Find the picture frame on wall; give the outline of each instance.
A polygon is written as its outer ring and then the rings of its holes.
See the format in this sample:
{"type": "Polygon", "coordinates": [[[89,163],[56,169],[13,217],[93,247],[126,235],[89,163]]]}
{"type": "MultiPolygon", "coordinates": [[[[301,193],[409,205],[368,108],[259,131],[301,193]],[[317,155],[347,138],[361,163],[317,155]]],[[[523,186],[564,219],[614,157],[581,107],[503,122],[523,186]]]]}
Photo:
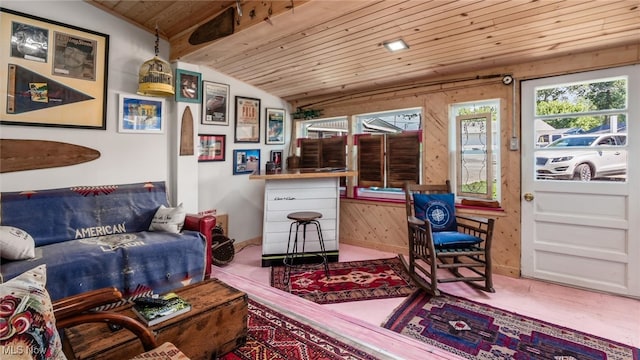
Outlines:
{"type": "Polygon", "coordinates": [[[237,149],[233,151],[233,175],[246,174],[250,174],[259,171],[260,167],[260,149],[237,149]]]}
{"type": "Polygon", "coordinates": [[[235,132],[234,142],[239,143],[260,143],[260,108],[261,100],[259,99],[240,96],[235,96],[235,132]]]}
{"type": "Polygon", "coordinates": [[[225,161],[226,147],[226,135],[199,134],[199,149],[198,162],[225,161]]]}
{"type": "Polygon", "coordinates": [[[109,45],[109,35],[83,28],[62,23],[0,7],[0,24],[7,24],[0,29],[0,68],[7,69],[0,92],[0,124],[106,130],[107,113],[107,76],[109,45]]]}
{"type": "Polygon", "coordinates": [[[202,118],[201,123],[205,125],[229,125],[229,102],[230,86],[227,84],[218,83],[209,81],[202,81],[202,118]]]}
{"type": "Polygon", "coordinates": [[[266,108],[265,115],[266,120],[265,133],[265,144],[285,144],[284,133],[284,123],[285,111],[284,109],[266,108]]]}
{"type": "Polygon", "coordinates": [[[165,101],[163,98],[136,95],[119,93],[118,120],[118,131],[122,133],[141,133],[160,134],[164,133],[165,124],[165,114],[166,110],[165,101]]]}
{"type": "Polygon", "coordinates": [[[176,69],[176,83],[175,100],[179,102],[201,103],[201,93],[200,89],[201,85],[201,74],[196,72],[180,69],[176,69]]]}

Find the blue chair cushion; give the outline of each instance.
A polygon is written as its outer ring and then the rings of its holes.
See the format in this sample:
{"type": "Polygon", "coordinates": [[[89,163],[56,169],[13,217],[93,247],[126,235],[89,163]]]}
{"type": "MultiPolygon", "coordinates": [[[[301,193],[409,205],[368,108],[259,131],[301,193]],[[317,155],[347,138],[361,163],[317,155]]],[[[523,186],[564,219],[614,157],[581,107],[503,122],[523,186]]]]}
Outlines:
{"type": "Polygon", "coordinates": [[[455,214],[454,193],[438,194],[421,194],[417,193],[413,195],[415,216],[419,219],[429,221],[432,227],[432,232],[450,231],[455,232],[457,229],[455,214]]]}
{"type": "Polygon", "coordinates": [[[434,245],[437,247],[467,246],[474,245],[480,243],[482,239],[472,235],[455,231],[442,231],[440,232],[433,232],[433,237],[434,245]]]}

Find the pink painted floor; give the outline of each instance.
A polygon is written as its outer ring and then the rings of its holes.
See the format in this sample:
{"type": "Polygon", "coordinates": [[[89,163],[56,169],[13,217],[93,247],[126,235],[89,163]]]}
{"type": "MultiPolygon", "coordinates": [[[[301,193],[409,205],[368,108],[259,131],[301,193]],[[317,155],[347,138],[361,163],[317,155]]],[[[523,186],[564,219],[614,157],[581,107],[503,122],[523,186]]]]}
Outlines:
{"type": "MultiPolygon", "coordinates": [[[[494,274],[494,286],[497,293],[487,293],[474,289],[463,283],[448,283],[439,286],[442,291],[507,310],[640,348],[640,300],[610,295],[527,279],[516,279],[494,274]]],[[[430,353],[430,358],[458,358],[435,348],[430,348],[413,340],[400,338],[380,326],[404,298],[363,301],[323,305],[315,304],[269,286],[270,268],[261,267],[261,246],[249,246],[236,253],[234,261],[223,267],[214,267],[214,276],[246,292],[251,296],[266,299],[293,313],[297,314],[336,332],[366,343],[370,347],[391,358],[424,358],[425,351],[430,353]]],[[[393,257],[397,254],[340,244],[340,262],[393,257]]]]}

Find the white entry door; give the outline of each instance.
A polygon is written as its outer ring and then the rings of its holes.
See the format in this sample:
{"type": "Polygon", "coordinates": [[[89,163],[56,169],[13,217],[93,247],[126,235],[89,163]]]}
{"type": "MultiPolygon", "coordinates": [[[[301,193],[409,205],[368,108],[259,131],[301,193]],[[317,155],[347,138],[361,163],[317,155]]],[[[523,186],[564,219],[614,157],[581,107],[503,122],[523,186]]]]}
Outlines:
{"type": "Polygon", "coordinates": [[[521,82],[522,110],[522,276],[640,298],[640,75],[640,65],[617,68],[521,82]],[[556,143],[544,144],[548,138],[559,138],[556,143]]]}

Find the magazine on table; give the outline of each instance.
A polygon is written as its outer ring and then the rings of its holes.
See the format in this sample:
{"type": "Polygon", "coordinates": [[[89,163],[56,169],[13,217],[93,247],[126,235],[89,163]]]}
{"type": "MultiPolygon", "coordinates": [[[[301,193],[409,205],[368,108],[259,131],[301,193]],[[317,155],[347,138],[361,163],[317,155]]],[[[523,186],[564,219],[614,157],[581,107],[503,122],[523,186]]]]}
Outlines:
{"type": "Polygon", "coordinates": [[[161,297],[148,297],[136,299],[134,301],[133,311],[148,327],[170,319],[191,310],[191,304],[175,293],[169,293],[161,297]]]}

